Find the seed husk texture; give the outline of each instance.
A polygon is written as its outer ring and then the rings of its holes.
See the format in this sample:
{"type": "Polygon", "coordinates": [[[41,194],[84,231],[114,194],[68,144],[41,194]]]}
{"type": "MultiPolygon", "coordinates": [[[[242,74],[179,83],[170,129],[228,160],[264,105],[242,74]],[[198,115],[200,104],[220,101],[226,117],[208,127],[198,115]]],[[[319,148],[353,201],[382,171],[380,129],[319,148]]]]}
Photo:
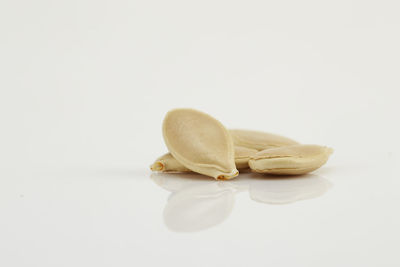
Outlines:
{"type": "Polygon", "coordinates": [[[168,149],[174,158],[187,168],[195,172],[199,173],[219,179],[230,179],[238,175],[238,172],[235,165],[234,154],[234,145],[228,130],[218,121],[209,115],[199,111],[191,109],[175,109],[168,112],[164,119],[162,128],[164,140],[168,149]]]}

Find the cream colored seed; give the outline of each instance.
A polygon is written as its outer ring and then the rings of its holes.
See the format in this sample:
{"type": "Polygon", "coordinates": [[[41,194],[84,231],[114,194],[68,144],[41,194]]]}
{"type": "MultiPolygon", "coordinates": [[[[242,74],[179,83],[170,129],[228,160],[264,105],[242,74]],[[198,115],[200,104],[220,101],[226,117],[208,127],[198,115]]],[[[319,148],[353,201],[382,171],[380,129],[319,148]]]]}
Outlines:
{"type": "MultiPolygon", "coordinates": [[[[167,153],[157,159],[150,167],[152,171],[169,172],[190,172],[190,170],[183,165],[178,161],[169,153],[167,153]]],[[[240,170],[249,169],[248,163],[249,158],[259,151],[242,147],[235,146],[235,164],[237,169],[240,170]]]]}
{"type": "Polygon", "coordinates": [[[264,150],[257,153],[250,158],[249,163],[250,168],[255,172],[282,175],[298,175],[307,173],[317,169],[327,162],[329,157],[332,153],[333,149],[326,147],[315,145],[291,145],[293,146],[282,147],[264,150]]]}
{"type": "Polygon", "coordinates": [[[205,113],[190,109],[175,109],[166,114],[163,124],[163,134],[165,142],[171,154],[176,159],[187,168],[196,172],[219,179],[230,179],[238,175],[234,159],[234,146],[230,135],[223,125],[218,121],[205,113]]]}
{"type": "Polygon", "coordinates": [[[249,168],[248,162],[251,156],[255,155],[258,151],[257,150],[239,146],[235,146],[235,160],[236,168],[240,170],[247,169],[249,168]]]}
{"type": "Polygon", "coordinates": [[[232,137],[233,141],[235,145],[252,149],[261,150],[278,147],[299,144],[295,141],[286,137],[274,134],[263,132],[247,130],[236,130],[231,130],[229,131],[232,137]]]}
{"type": "Polygon", "coordinates": [[[168,172],[190,172],[191,170],[187,168],[175,159],[170,153],[167,153],[162,156],[156,159],[156,160],[150,167],[151,171],[168,172]]]}

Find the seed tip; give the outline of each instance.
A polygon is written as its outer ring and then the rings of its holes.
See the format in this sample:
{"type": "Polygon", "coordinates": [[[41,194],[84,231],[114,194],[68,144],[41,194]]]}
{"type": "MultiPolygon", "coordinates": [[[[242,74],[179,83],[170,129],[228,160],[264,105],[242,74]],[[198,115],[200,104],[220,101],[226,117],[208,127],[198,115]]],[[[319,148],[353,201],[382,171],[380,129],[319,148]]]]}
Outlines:
{"type": "Polygon", "coordinates": [[[158,161],[154,163],[150,166],[150,169],[153,171],[160,171],[164,170],[164,165],[160,162],[158,161]]]}
{"type": "Polygon", "coordinates": [[[228,180],[233,178],[237,176],[238,176],[239,172],[236,170],[231,173],[227,174],[222,174],[220,175],[215,179],[220,180],[228,180]]]}

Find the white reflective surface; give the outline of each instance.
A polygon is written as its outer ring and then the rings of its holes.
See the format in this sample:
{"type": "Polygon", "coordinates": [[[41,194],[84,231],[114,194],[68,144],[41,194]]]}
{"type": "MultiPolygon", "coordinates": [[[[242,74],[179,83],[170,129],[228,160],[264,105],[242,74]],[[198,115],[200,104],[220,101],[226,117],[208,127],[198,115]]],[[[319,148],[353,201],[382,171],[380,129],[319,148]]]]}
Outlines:
{"type": "Polygon", "coordinates": [[[160,174],[130,167],[96,168],[54,168],[22,170],[3,170],[0,197],[1,220],[0,225],[2,261],[12,266],[70,266],[74,265],[119,266],[145,265],[200,266],[242,265],[261,266],[266,264],[287,266],[398,266],[397,254],[400,237],[398,228],[400,221],[398,210],[399,202],[399,178],[387,171],[385,177],[373,167],[367,166],[363,168],[329,164],[326,168],[305,176],[279,178],[246,173],[231,181],[218,181],[194,174],[160,174]]]}

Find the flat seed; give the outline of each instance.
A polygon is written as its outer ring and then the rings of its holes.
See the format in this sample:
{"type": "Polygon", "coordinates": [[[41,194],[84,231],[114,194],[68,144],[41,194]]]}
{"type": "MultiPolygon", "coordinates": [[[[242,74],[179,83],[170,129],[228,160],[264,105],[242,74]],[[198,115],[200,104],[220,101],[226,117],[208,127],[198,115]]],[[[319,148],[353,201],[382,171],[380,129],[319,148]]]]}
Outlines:
{"type": "Polygon", "coordinates": [[[245,148],[255,149],[260,151],[266,149],[285,146],[293,145],[298,144],[298,142],[283,136],[278,135],[264,132],[245,130],[234,129],[229,131],[232,137],[233,141],[236,146],[247,147],[245,148]]]}
{"type": "Polygon", "coordinates": [[[332,153],[333,149],[326,147],[315,145],[294,145],[290,146],[268,149],[259,152],[252,156],[249,161],[249,165],[252,170],[256,172],[280,175],[298,175],[307,173],[317,169],[327,162],[329,157],[332,153]]]}
{"type": "Polygon", "coordinates": [[[168,172],[189,172],[191,171],[175,159],[170,153],[167,153],[157,159],[156,160],[150,167],[151,171],[168,172]]]}
{"type": "Polygon", "coordinates": [[[248,162],[251,156],[255,155],[258,151],[257,150],[239,146],[235,146],[235,164],[237,169],[241,170],[248,169],[249,167],[248,162]]]}
{"type": "MultiPolygon", "coordinates": [[[[167,172],[190,172],[191,170],[187,168],[173,157],[170,153],[167,153],[157,159],[150,167],[152,171],[167,172]]],[[[258,152],[257,150],[245,148],[246,147],[241,147],[235,146],[235,164],[237,169],[240,170],[249,169],[248,162],[251,156],[258,152]]]]}
{"type": "Polygon", "coordinates": [[[171,154],[183,165],[192,171],[219,179],[231,179],[239,174],[235,166],[234,155],[234,146],[230,135],[223,125],[218,121],[210,116],[202,112],[190,109],[177,109],[169,111],[165,117],[163,124],[163,134],[165,142],[171,154]]]}

